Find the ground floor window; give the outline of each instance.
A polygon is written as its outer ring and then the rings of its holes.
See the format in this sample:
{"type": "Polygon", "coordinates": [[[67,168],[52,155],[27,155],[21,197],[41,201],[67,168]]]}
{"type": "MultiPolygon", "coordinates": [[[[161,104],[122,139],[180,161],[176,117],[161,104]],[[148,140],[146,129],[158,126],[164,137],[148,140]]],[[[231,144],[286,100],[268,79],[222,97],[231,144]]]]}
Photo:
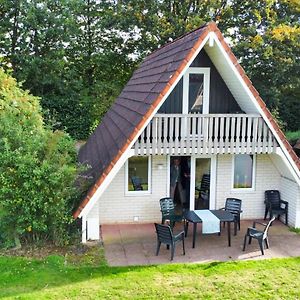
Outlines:
{"type": "Polygon", "coordinates": [[[254,186],[254,174],[255,162],[255,158],[253,155],[243,154],[233,155],[233,188],[236,189],[252,189],[254,186]]]}
{"type": "Polygon", "coordinates": [[[150,169],[151,171],[150,162],[150,157],[142,156],[133,156],[128,159],[127,166],[126,178],[127,180],[126,188],[128,193],[135,192],[141,193],[144,192],[150,192],[150,169]]]}

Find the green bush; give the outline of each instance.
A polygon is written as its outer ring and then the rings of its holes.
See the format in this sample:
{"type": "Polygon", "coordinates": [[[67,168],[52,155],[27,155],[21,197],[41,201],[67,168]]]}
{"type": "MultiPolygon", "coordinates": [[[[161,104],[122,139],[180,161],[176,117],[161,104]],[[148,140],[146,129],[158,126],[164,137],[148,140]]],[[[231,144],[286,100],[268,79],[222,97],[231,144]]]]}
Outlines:
{"type": "Polygon", "coordinates": [[[72,220],[71,213],[76,192],[74,183],[78,173],[76,162],[76,153],[73,140],[67,135],[60,131],[52,131],[44,126],[39,103],[39,99],[22,90],[15,80],[0,69],[0,206],[0,234],[6,244],[19,243],[37,243],[50,240],[57,244],[64,244],[68,242],[68,227],[72,220]]]}

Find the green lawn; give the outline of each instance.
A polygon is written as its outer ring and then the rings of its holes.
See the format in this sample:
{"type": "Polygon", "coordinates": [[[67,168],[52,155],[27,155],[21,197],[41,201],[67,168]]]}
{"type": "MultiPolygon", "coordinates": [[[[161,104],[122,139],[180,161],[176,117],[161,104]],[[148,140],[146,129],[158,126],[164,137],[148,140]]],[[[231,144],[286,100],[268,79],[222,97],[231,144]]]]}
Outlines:
{"type": "MultiPolygon", "coordinates": [[[[180,264],[138,267],[110,267],[105,264],[103,258],[94,260],[88,256],[84,259],[77,259],[59,256],[49,256],[45,259],[41,260],[17,257],[0,256],[0,298],[11,299],[153,299],[259,299],[300,299],[300,258],[279,259],[256,261],[201,264],[180,264]]],[[[102,258],[102,253],[97,249],[98,256],[102,258]]]]}

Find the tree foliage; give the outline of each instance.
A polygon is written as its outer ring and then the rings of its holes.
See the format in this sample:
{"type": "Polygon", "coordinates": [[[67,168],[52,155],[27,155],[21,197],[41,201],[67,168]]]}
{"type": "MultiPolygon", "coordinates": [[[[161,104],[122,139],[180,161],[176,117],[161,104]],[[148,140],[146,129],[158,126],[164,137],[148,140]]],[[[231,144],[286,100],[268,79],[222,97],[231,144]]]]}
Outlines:
{"type": "Polygon", "coordinates": [[[76,191],[74,183],[78,172],[76,162],[76,156],[74,143],[70,137],[62,132],[48,130],[44,125],[38,98],[32,96],[26,91],[22,90],[15,80],[0,69],[0,183],[0,236],[7,243],[13,240],[24,242],[33,242],[44,241],[48,239],[58,244],[67,242],[68,235],[67,229],[72,220],[71,212],[76,191]]]}
{"type": "Polygon", "coordinates": [[[40,97],[46,122],[58,129],[65,129],[76,139],[85,139],[101,118],[129,78],[137,65],[146,54],[167,42],[211,20],[215,21],[228,39],[246,71],[271,110],[278,110],[280,118],[286,123],[287,129],[295,130],[300,127],[300,119],[295,112],[299,110],[299,43],[299,24],[300,2],[296,0],[273,0],[255,1],[225,0],[198,1],[158,0],[141,1],[137,0],[116,1],[106,0],[101,1],[93,0],[30,0],[26,1],[16,0],[12,1],[0,0],[0,53],[3,57],[2,67],[11,66],[15,77],[24,83],[24,87],[40,97]]]}

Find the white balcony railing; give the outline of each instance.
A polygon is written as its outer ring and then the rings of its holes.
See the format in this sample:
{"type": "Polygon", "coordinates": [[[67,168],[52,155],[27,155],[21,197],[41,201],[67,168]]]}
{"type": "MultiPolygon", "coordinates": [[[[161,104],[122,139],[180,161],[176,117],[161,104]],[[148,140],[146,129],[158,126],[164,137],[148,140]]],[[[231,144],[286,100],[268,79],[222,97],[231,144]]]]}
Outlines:
{"type": "Polygon", "coordinates": [[[257,153],[271,153],[275,151],[277,146],[276,140],[266,124],[261,117],[257,115],[239,114],[211,114],[207,115],[197,114],[174,114],[170,115],[162,114],[157,114],[147,126],[142,134],[134,145],[136,155],[162,154],[183,155],[197,154],[230,153],[246,153],[250,154],[257,153]]]}

